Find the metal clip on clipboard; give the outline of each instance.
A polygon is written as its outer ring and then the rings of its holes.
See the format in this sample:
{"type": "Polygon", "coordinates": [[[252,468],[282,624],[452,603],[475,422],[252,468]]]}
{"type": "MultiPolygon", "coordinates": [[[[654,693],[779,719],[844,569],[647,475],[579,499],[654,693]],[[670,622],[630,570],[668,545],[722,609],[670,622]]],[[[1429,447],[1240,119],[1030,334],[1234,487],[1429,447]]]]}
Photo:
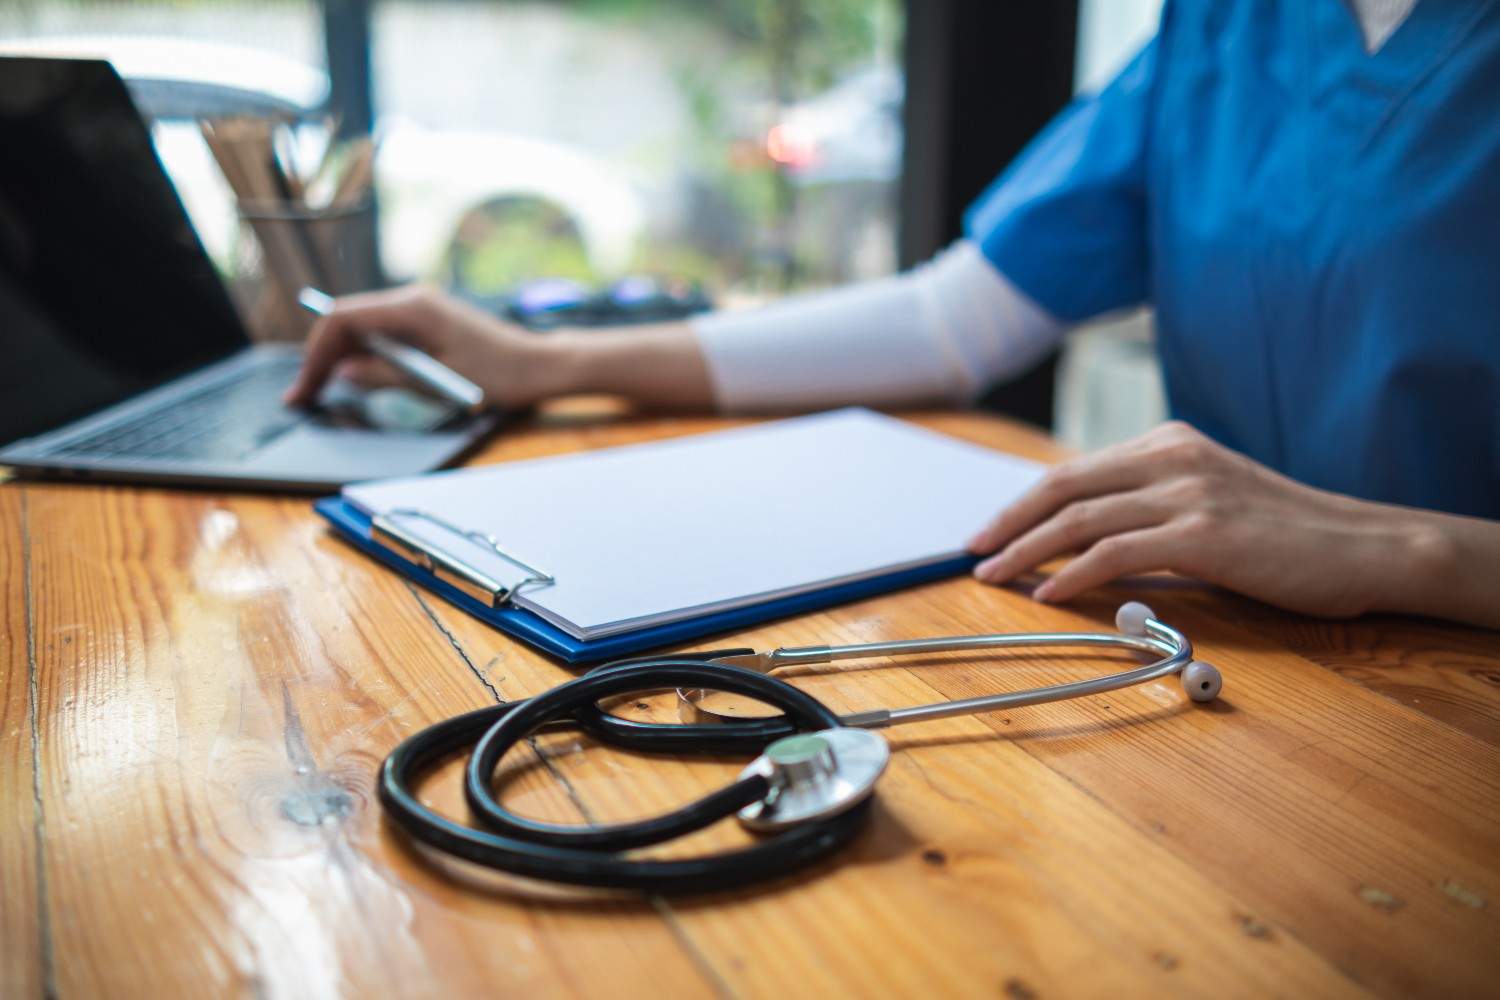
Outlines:
{"type": "Polygon", "coordinates": [[[556,582],[554,577],[507,551],[492,535],[463,528],[437,516],[416,508],[398,508],[371,518],[371,540],[406,558],[439,579],[492,608],[504,607],[518,591],[529,585],[548,586],[556,582]],[[424,520],[458,536],[489,548],[502,559],[530,575],[510,587],[431,542],[414,534],[396,522],[403,518],[424,520]]]}

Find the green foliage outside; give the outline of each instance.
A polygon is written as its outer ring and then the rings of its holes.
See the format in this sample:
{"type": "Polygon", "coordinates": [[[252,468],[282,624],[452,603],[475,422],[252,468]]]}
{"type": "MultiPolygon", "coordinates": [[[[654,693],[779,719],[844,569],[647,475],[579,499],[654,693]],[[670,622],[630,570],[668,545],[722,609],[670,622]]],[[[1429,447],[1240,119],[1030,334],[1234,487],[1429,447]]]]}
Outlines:
{"type": "MultiPolygon", "coordinates": [[[[666,54],[677,61],[672,72],[693,129],[686,166],[728,215],[737,219],[741,238],[732,246],[702,247],[678,240],[668,247],[653,240],[637,249],[631,270],[680,276],[709,285],[735,284],[774,290],[821,278],[816,246],[795,238],[793,222],[800,201],[818,194],[798,191],[759,147],[747,149],[733,119],[725,81],[762,80],[767,101],[780,106],[814,95],[879,55],[893,59],[896,40],[889,26],[899,23],[899,0],[553,0],[585,16],[648,29],[655,25],[689,22],[726,40],[729,64],[690,51],[666,54]]],[[[571,236],[560,236],[550,221],[519,215],[505,224],[483,228],[483,243],[463,248],[462,280],[470,287],[491,292],[542,274],[600,281],[614,276],[592,274],[580,244],[571,236]]]]}

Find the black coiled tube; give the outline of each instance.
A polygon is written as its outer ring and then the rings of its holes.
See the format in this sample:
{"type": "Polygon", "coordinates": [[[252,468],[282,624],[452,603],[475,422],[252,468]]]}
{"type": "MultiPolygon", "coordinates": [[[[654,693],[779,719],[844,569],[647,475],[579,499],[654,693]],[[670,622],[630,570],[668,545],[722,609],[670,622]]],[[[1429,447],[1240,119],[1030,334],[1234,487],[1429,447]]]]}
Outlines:
{"type": "Polygon", "coordinates": [[[550,825],[514,816],[497,802],[489,785],[503,754],[539,727],[567,720],[610,742],[645,751],[719,753],[757,750],[788,731],[814,731],[838,727],[839,717],[815,699],[778,678],[690,657],[638,660],[605,666],[529,700],[483,709],[439,723],[405,740],[385,759],[378,792],[388,815],[413,839],[464,860],[532,878],[577,885],[667,893],[706,892],[730,889],[786,874],[824,858],[854,838],[869,815],[870,799],[843,813],[783,832],[743,849],[690,859],[647,860],[624,858],[623,851],[671,840],[719,821],[769,793],[764,777],[746,778],[666,816],[597,828],[550,825]],[[785,714],[755,746],[745,745],[755,739],[745,728],[732,735],[717,727],[654,725],[642,730],[621,719],[629,738],[616,738],[613,719],[596,708],[601,698],[674,686],[708,688],[751,697],[780,709],[785,714]],[[476,745],[465,770],[466,797],[485,829],[474,829],[445,818],[420,803],[413,791],[418,776],[439,759],[467,745],[476,745]]]}

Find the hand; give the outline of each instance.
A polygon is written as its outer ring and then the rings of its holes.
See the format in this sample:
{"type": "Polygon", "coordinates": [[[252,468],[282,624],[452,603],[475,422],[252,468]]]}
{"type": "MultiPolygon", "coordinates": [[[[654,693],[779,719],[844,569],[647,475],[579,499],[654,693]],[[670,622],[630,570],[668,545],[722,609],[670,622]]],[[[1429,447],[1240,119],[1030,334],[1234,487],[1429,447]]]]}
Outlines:
{"type": "Polygon", "coordinates": [[[1035,590],[1038,601],[1065,601],[1083,591],[1126,575],[1162,569],[1193,577],[1290,609],[1319,615],[1350,616],[1379,607],[1396,609],[1390,579],[1417,563],[1404,559],[1433,537],[1416,518],[1437,515],[1362,501],[1304,486],[1218,444],[1184,423],[1173,421],[1133,440],[1052,468],[1038,485],[1002,512],[969,543],[975,554],[997,553],[976,566],[974,576],[986,582],[1001,584],[1063,554],[1081,553],[1035,590]]]}
{"type": "Polygon", "coordinates": [[[483,388],[488,406],[521,407],[565,390],[568,354],[545,337],[532,334],[431,289],[416,285],[398,289],[340,297],[333,312],[319,321],[309,336],[304,365],[284,398],[292,406],[310,403],[330,376],[335,373],[367,388],[409,384],[397,370],[363,348],[360,333],[376,330],[417,347],[483,388]]]}

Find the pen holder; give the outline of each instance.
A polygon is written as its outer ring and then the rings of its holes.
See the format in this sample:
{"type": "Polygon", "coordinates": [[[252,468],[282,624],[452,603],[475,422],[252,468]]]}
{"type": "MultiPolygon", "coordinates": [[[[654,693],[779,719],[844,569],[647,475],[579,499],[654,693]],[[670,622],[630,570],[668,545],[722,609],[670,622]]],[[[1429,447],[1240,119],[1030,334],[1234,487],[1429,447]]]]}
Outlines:
{"type": "Polygon", "coordinates": [[[374,238],[375,220],[373,199],[368,196],[348,204],[313,208],[284,203],[237,201],[238,217],[253,234],[260,251],[258,287],[253,297],[247,321],[255,340],[297,341],[305,337],[314,319],[297,305],[297,294],[303,287],[314,287],[335,295],[368,289],[380,285],[374,238]]]}

